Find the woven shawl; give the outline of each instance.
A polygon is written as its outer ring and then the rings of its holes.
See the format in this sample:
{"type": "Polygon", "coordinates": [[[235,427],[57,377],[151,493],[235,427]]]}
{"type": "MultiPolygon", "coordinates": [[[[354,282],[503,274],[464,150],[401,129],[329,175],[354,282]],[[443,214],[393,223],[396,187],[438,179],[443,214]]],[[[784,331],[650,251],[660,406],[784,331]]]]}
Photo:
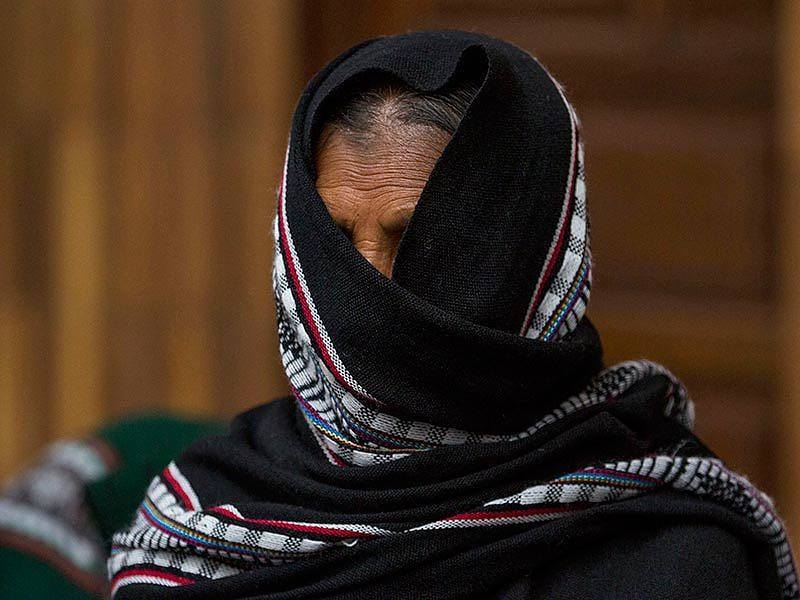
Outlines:
{"type": "Polygon", "coordinates": [[[561,539],[608,535],[631,515],[662,518],[679,506],[681,518],[724,524],[745,536],[769,555],[772,597],[798,597],[796,574],[785,533],[769,499],[742,477],[730,471],[692,435],[693,407],[681,383],[660,365],[638,360],[603,369],[598,335],[585,315],[592,280],[583,156],[579,122],[561,87],[536,60],[512,45],[480,35],[457,32],[426,32],[373,40],[349,50],[329,64],[307,85],[294,114],[274,228],[276,250],[273,276],[281,356],[293,395],[239,416],[229,435],[198,443],[154,479],[130,527],[116,534],[108,569],[115,597],[270,598],[369,597],[486,597],[499,586],[546,563],[547,549],[561,539]],[[328,105],[353,80],[377,71],[419,90],[436,91],[455,79],[472,78],[479,82],[478,93],[429,178],[398,251],[390,279],[373,269],[333,222],[316,190],[313,143],[328,105]]]}

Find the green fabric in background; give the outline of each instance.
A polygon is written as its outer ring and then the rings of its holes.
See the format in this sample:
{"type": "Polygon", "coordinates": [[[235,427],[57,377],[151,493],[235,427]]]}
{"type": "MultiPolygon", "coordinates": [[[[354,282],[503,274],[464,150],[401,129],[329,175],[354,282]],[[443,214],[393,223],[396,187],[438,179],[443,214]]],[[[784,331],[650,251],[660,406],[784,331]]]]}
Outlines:
{"type": "MultiPolygon", "coordinates": [[[[199,438],[224,432],[226,428],[221,422],[193,421],[171,416],[146,414],[120,421],[101,430],[93,436],[106,442],[117,456],[117,462],[105,477],[86,486],[84,500],[109,551],[112,534],[129,524],[152,478],[183,452],[186,447],[199,438]]],[[[38,557],[17,549],[0,545],[0,599],[33,599],[88,600],[95,597],[92,593],[81,588],[53,565],[38,557]]]]}
{"type": "Polygon", "coordinates": [[[0,547],[0,596],[3,600],[20,599],[87,600],[94,598],[91,594],[81,589],[55,568],[37,558],[13,549],[0,547]]]}
{"type": "Polygon", "coordinates": [[[170,461],[178,457],[186,447],[199,438],[224,432],[225,428],[222,423],[207,421],[192,421],[164,415],[142,415],[121,421],[102,430],[95,436],[104,440],[115,450],[120,461],[119,468],[106,477],[86,487],[86,500],[104,539],[109,542],[114,532],[128,524],[142,499],[149,483],[170,461]]]}

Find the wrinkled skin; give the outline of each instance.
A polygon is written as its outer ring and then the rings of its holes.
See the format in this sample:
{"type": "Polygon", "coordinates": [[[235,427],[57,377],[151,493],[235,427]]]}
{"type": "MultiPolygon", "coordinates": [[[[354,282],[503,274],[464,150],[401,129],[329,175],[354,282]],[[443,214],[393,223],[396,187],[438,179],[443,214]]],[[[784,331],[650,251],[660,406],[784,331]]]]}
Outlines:
{"type": "Polygon", "coordinates": [[[320,136],[316,154],[317,174],[317,188],[335,222],[349,237],[358,251],[381,273],[390,278],[399,243],[430,174],[450,139],[450,135],[434,127],[410,125],[394,130],[391,135],[382,131],[371,133],[368,140],[355,139],[335,127],[327,126],[320,136]]]}

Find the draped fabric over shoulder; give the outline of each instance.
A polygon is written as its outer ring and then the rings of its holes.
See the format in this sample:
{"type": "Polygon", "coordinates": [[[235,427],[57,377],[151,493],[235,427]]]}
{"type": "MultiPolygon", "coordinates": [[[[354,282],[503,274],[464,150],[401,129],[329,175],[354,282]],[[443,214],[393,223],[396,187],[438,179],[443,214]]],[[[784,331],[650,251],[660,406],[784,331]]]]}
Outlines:
{"type": "Polygon", "coordinates": [[[281,355],[293,395],[238,416],[228,435],[199,442],[154,479],[130,527],[116,534],[109,568],[114,597],[259,598],[487,598],[578,550],[652,522],[698,523],[725,529],[744,541],[759,566],[759,598],[798,598],[797,576],[786,536],[769,498],[723,464],[692,434],[693,406],[680,382],[663,367],[643,360],[603,367],[598,334],[585,315],[591,286],[591,258],[580,123],[562,88],[534,58],[514,46],[479,34],[448,31],[416,33],[368,41],[340,55],[308,84],[294,114],[274,228],[275,258],[273,277],[281,355]],[[375,73],[396,78],[415,90],[438,91],[457,79],[475,80],[479,90],[429,178],[399,248],[391,279],[374,270],[333,222],[315,186],[314,141],[326,109],[344,87],[375,73]]]}

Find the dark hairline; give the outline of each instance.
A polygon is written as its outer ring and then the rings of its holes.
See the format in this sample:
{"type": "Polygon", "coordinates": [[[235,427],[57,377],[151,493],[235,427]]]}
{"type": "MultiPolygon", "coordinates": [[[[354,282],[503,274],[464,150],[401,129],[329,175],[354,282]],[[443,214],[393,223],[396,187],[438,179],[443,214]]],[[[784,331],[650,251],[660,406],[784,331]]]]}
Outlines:
{"type": "MultiPolygon", "coordinates": [[[[478,85],[470,81],[458,80],[435,92],[421,92],[388,75],[372,73],[369,77],[358,78],[336,95],[327,106],[320,123],[319,131],[336,132],[344,136],[347,141],[357,146],[368,147],[379,137],[408,134],[413,129],[413,135],[425,135],[424,128],[434,128],[451,136],[454,134],[478,91],[478,85]]],[[[322,137],[316,141],[319,146],[327,141],[322,137]]],[[[431,131],[430,136],[436,135],[436,131],[431,131]]]]}

